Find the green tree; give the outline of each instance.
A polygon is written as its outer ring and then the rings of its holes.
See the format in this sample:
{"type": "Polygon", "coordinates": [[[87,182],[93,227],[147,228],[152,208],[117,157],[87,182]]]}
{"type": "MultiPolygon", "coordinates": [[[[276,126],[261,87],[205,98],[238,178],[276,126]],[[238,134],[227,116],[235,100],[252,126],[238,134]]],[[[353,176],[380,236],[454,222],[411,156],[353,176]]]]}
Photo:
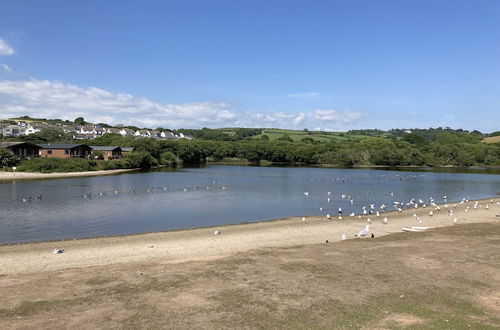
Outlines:
{"type": "Polygon", "coordinates": [[[0,148],[0,165],[3,167],[9,167],[16,166],[19,162],[19,158],[14,155],[13,153],[8,150],[4,148],[0,148]]]}
{"type": "Polygon", "coordinates": [[[63,129],[59,127],[48,127],[41,130],[40,132],[26,136],[25,135],[24,140],[29,142],[36,143],[67,143],[72,142],[72,135],[65,133],[63,129]]]}
{"type": "Polygon", "coordinates": [[[292,142],[294,141],[289,135],[285,133],[285,134],[278,138],[277,140],[284,141],[292,142]]]}
{"type": "Polygon", "coordinates": [[[176,165],[178,162],[178,160],[175,154],[170,151],[164,151],[160,156],[160,163],[163,165],[176,165]]]}
{"type": "Polygon", "coordinates": [[[87,124],[83,117],[78,117],[74,119],[74,123],[77,125],[83,125],[87,124]]]}

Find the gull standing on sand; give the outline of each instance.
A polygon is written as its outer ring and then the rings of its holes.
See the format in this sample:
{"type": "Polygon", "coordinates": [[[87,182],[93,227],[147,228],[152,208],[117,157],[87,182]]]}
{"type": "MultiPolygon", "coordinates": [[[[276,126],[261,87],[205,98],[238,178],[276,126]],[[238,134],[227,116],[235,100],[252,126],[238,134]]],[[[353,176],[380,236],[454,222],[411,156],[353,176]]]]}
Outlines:
{"type": "Polygon", "coordinates": [[[356,237],[366,237],[367,233],[368,235],[369,229],[369,224],[367,224],[365,228],[358,232],[359,233],[354,236],[356,237]]]}
{"type": "Polygon", "coordinates": [[[346,235],[344,233],[341,238],[342,242],[343,241],[348,239],[346,235]]]}

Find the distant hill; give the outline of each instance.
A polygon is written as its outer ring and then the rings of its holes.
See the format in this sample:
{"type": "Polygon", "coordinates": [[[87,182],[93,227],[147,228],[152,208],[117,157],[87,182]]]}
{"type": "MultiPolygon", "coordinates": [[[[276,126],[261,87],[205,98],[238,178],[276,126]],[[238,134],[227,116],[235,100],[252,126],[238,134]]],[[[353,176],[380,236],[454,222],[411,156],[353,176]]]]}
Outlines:
{"type": "Polygon", "coordinates": [[[379,137],[388,137],[388,134],[386,134],[382,131],[378,134],[371,135],[365,134],[356,134],[359,132],[330,132],[320,131],[298,130],[274,129],[263,129],[262,133],[258,135],[255,135],[251,138],[258,139],[262,139],[263,136],[267,136],[270,141],[286,138],[287,136],[291,139],[295,141],[301,141],[302,139],[309,138],[316,142],[328,142],[335,141],[339,142],[344,141],[354,141],[374,136],[379,137]]]}

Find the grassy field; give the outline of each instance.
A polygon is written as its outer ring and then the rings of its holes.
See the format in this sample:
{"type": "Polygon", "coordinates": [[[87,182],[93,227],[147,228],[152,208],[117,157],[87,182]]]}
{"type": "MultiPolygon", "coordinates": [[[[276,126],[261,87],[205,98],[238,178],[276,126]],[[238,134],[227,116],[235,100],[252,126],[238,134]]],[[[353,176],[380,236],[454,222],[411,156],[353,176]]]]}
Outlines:
{"type": "Polygon", "coordinates": [[[80,269],[69,269],[29,275],[0,275],[0,289],[2,293],[0,304],[0,323],[3,329],[52,329],[56,328],[109,329],[173,328],[178,329],[400,329],[498,329],[500,325],[500,223],[458,225],[421,233],[398,233],[379,238],[283,248],[267,248],[218,259],[179,263],[130,263],[80,269]]]}
{"type": "Polygon", "coordinates": [[[267,135],[271,141],[278,139],[286,134],[295,141],[299,141],[305,138],[311,138],[315,141],[323,142],[338,141],[350,141],[357,140],[370,137],[366,135],[351,135],[346,133],[340,132],[330,132],[308,131],[291,130],[279,129],[265,129],[261,135],[253,136],[254,139],[261,139],[262,135],[267,135]]]}
{"type": "Polygon", "coordinates": [[[500,141],[500,136],[494,136],[492,137],[488,137],[482,140],[483,143],[499,143],[500,141]]]}

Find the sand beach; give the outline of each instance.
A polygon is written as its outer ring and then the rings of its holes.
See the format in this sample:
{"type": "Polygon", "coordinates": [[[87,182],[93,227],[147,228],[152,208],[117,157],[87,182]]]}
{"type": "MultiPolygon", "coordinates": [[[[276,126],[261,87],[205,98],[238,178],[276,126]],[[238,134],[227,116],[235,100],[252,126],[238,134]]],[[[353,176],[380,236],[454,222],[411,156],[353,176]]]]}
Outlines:
{"type": "Polygon", "coordinates": [[[0,269],[2,274],[34,273],[42,271],[105,265],[120,263],[148,261],[153,262],[170,263],[218,258],[254,249],[273,247],[284,247],[340,241],[343,234],[350,239],[368,224],[370,218],[369,237],[373,233],[376,238],[389,234],[401,232],[403,227],[430,227],[435,228],[455,225],[453,219],[457,218],[457,223],[464,224],[484,222],[498,222],[500,213],[499,198],[476,201],[441,205],[439,211],[429,207],[382,213],[379,218],[375,215],[352,216],[344,215],[340,221],[336,215],[329,220],[322,216],[306,217],[305,222],[301,216],[271,221],[186,230],[140,234],[123,236],[68,240],[53,242],[29,243],[0,246],[0,269]],[[66,250],[61,255],[51,255],[54,248],[66,250]],[[453,210],[454,216],[448,216],[448,210],[453,210]],[[386,225],[382,222],[386,216],[388,220],[386,225]],[[221,235],[214,235],[214,231],[220,231],[221,235]],[[434,212],[431,217],[429,211],[434,212]]]}
{"type": "Polygon", "coordinates": [[[109,170],[87,171],[80,172],[52,173],[26,172],[10,172],[0,171],[0,180],[31,180],[53,178],[78,177],[98,176],[109,175],[113,175],[128,172],[135,171],[138,169],[118,169],[114,170],[109,170]]]}

